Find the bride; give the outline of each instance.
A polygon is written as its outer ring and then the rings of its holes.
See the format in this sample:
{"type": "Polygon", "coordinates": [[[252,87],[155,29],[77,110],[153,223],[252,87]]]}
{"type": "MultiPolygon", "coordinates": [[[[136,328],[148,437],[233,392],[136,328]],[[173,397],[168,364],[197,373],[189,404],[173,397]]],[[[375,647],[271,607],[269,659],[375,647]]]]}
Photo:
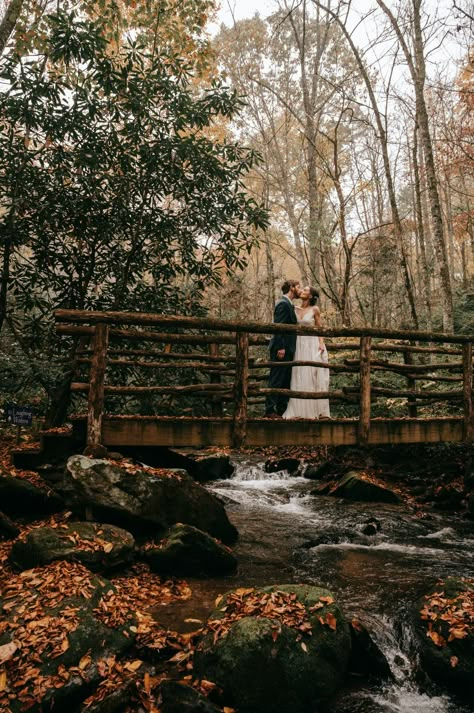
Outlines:
{"type": "MultiPolygon", "coordinates": [[[[329,369],[309,366],[293,366],[292,371],[290,389],[296,391],[319,392],[327,392],[329,388],[329,369]]],[[[330,417],[329,404],[328,398],[318,400],[291,398],[282,418],[301,418],[314,419],[322,417],[330,417]]],[[[300,292],[301,306],[295,308],[298,324],[303,324],[317,328],[322,326],[320,310],[316,303],[319,297],[318,291],[313,287],[307,286],[300,292]]],[[[298,335],[296,344],[295,361],[311,361],[328,363],[328,354],[322,337],[298,335]]]]}

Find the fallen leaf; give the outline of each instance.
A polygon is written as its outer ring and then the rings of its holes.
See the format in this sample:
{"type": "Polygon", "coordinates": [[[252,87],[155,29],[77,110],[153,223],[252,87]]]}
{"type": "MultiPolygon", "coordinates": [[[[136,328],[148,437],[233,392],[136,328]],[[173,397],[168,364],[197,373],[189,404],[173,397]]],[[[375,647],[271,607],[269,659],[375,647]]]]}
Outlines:
{"type": "Polygon", "coordinates": [[[334,601],[333,597],[329,596],[325,596],[327,597],[319,597],[319,600],[324,603],[329,605],[330,604],[334,603],[334,601]]]}
{"type": "Polygon", "coordinates": [[[78,668],[81,670],[85,669],[91,664],[92,660],[90,655],[86,654],[80,660],[78,664],[78,668]]]}
{"type": "Polygon", "coordinates": [[[143,662],[142,660],[135,660],[135,661],[125,664],[124,668],[128,670],[129,671],[134,672],[139,669],[143,662]]]}
{"type": "Polygon", "coordinates": [[[12,641],[8,643],[0,646],[0,664],[2,664],[10,659],[18,648],[18,646],[12,641]]]}
{"type": "Polygon", "coordinates": [[[113,544],[111,543],[106,543],[103,547],[104,552],[106,553],[110,553],[113,549],[113,544]]]}
{"type": "Polygon", "coordinates": [[[308,652],[307,645],[303,642],[301,642],[301,646],[302,650],[306,653],[308,652]]]}
{"type": "Polygon", "coordinates": [[[337,621],[335,615],[330,612],[327,612],[325,620],[327,624],[332,630],[336,630],[337,626],[337,621]]]}
{"type": "Polygon", "coordinates": [[[5,670],[1,670],[3,671],[0,671],[0,691],[4,691],[7,686],[7,674],[5,670]]]}
{"type": "Polygon", "coordinates": [[[459,660],[458,657],[454,656],[451,656],[450,659],[450,663],[452,668],[456,667],[458,663],[459,660]]]}

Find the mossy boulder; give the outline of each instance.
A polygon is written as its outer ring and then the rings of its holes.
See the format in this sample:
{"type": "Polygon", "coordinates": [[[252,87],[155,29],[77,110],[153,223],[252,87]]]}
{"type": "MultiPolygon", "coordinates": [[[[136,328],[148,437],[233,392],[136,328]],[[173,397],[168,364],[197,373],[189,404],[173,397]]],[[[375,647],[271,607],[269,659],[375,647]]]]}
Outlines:
{"type": "Polygon", "coordinates": [[[276,585],[258,590],[236,590],[226,594],[209,619],[211,630],[200,642],[195,652],[194,671],[196,675],[213,681],[222,687],[226,699],[242,713],[304,713],[318,710],[318,706],[332,696],[345,677],[351,649],[349,626],[330,592],[320,587],[296,585],[276,585]],[[229,605],[240,597],[244,602],[248,595],[254,600],[268,601],[271,594],[276,596],[274,609],[268,605],[259,611],[258,605],[249,607],[249,615],[230,622],[229,629],[222,635],[215,637],[215,621],[218,627],[229,615],[229,605]],[[292,627],[292,602],[302,606],[305,624],[292,627]],[[289,604],[288,612],[281,604],[282,599],[289,604]]]}
{"type": "Polygon", "coordinates": [[[326,493],[329,495],[355,501],[370,502],[379,502],[396,504],[400,502],[400,498],[391,490],[366,479],[357,471],[350,471],[331,489],[326,493]]]}
{"type": "Polygon", "coordinates": [[[163,574],[170,574],[180,576],[203,576],[228,574],[236,569],[237,561],[230,550],[206,533],[192,526],[179,523],[171,527],[161,542],[156,545],[150,544],[145,546],[142,551],[143,558],[147,561],[153,571],[163,574]]]}
{"type": "Polygon", "coordinates": [[[171,525],[180,522],[195,526],[228,544],[237,539],[237,531],[228,519],[224,507],[217,497],[195,482],[185,470],[148,468],[128,463],[117,465],[106,460],[88,458],[84,456],[73,456],[67,461],[63,490],[71,507],[77,510],[88,509],[96,521],[118,525],[135,534],[162,535],[171,525]]]}
{"type": "Polygon", "coordinates": [[[102,598],[115,588],[109,581],[91,573],[80,564],[60,561],[40,568],[35,568],[10,577],[2,592],[3,599],[2,626],[0,637],[0,647],[11,644],[11,652],[5,664],[6,680],[0,694],[0,710],[10,710],[15,713],[25,710],[35,713],[52,710],[59,711],[68,710],[79,704],[100,682],[111,658],[124,652],[134,643],[136,622],[132,620],[114,628],[108,626],[100,615],[102,598]]]}
{"type": "Polygon", "coordinates": [[[44,527],[31,530],[25,535],[16,540],[11,549],[10,560],[15,566],[25,569],[48,564],[55,560],[63,560],[80,562],[93,571],[98,572],[108,570],[127,563],[133,559],[135,542],[133,536],[128,532],[115,526],[86,522],[76,522],[60,524],[56,527],[44,527]]]}
{"type": "Polygon", "coordinates": [[[474,691],[472,684],[474,677],[474,580],[463,580],[455,578],[448,578],[430,589],[428,593],[418,601],[414,611],[414,628],[419,650],[420,667],[433,681],[451,690],[474,704],[474,691]]]}

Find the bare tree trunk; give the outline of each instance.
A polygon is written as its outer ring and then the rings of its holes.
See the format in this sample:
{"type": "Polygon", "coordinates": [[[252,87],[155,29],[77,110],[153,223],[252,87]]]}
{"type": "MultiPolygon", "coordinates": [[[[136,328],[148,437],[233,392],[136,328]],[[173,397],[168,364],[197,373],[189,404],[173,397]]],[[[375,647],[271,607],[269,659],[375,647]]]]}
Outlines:
{"type": "Polygon", "coordinates": [[[11,0],[6,10],[3,18],[0,24],[0,54],[2,54],[14,29],[22,9],[24,0],[11,0]]]}
{"type": "Polygon", "coordinates": [[[350,33],[345,25],[337,14],[318,0],[312,0],[315,4],[329,14],[337,23],[344,35],[351,49],[366,87],[374,114],[381,146],[384,168],[394,229],[401,252],[401,263],[404,276],[404,283],[410,308],[411,316],[414,327],[418,329],[419,325],[414,294],[406,256],[403,238],[403,231],[396,197],[396,193],[391,170],[386,132],[373,87],[367,69],[350,33]]]}
{"type": "Polygon", "coordinates": [[[414,179],[415,206],[416,230],[421,257],[423,291],[426,308],[427,326],[431,330],[432,324],[431,286],[426,249],[425,233],[424,235],[425,227],[423,217],[420,176],[418,157],[418,126],[415,124],[413,136],[414,136],[412,156],[414,179]]]}
{"type": "Polygon", "coordinates": [[[443,296],[443,327],[446,332],[454,329],[453,299],[450,272],[442,218],[441,203],[439,195],[432,140],[430,130],[428,113],[424,93],[426,71],[423,38],[421,26],[421,10],[422,0],[412,0],[413,10],[413,36],[414,58],[411,53],[402,30],[392,12],[382,0],[376,2],[389,19],[405,56],[413,80],[416,102],[416,110],[425,161],[426,179],[429,198],[433,233],[437,253],[443,296]]]}

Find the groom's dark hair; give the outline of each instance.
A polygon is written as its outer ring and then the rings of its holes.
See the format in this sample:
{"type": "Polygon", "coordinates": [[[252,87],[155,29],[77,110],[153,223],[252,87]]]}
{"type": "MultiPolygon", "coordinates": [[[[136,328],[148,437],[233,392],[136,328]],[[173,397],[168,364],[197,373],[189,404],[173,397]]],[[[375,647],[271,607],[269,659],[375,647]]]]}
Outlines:
{"type": "Polygon", "coordinates": [[[299,280],[286,280],[283,284],[281,288],[282,293],[285,295],[289,292],[291,288],[293,288],[299,284],[299,280]]]}

